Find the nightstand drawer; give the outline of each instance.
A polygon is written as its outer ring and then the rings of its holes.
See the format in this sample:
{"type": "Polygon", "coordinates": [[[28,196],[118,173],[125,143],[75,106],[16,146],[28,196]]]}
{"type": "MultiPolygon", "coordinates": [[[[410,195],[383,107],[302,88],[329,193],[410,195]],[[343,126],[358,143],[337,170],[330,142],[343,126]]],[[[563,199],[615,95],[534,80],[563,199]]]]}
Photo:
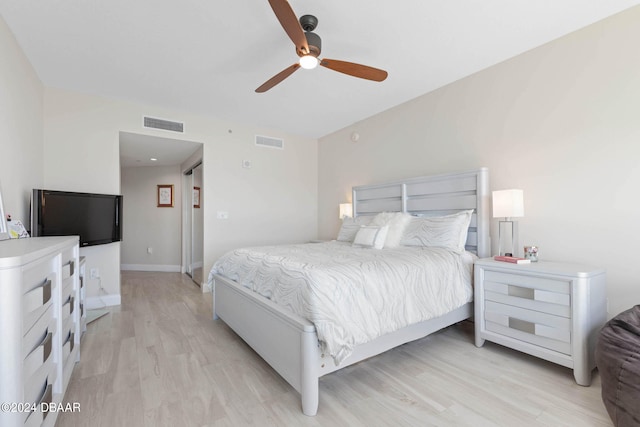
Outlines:
{"type": "Polygon", "coordinates": [[[492,301],[539,312],[571,318],[571,299],[569,294],[531,288],[508,284],[486,281],[484,284],[484,296],[485,300],[492,301]]]}
{"type": "Polygon", "coordinates": [[[525,341],[558,351],[566,354],[570,354],[571,334],[571,320],[565,317],[555,316],[508,305],[487,301],[485,305],[485,314],[484,318],[487,323],[487,330],[498,329],[505,335],[521,339],[522,333],[530,334],[536,336],[523,339],[525,341]],[[545,339],[554,340],[545,344],[539,344],[539,341],[545,343],[545,339]],[[499,328],[493,328],[492,323],[501,327],[499,328]],[[542,341],[537,339],[542,337],[542,341]]]}
{"type": "Polygon", "coordinates": [[[484,281],[517,286],[523,288],[528,288],[560,294],[570,294],[571,291],[570,282],[551,278],[540,277],[533,275],[514,274],[494,271],[485,271],[484,276],[484,281]]]}
{"type": "MultiPolygon", "coordinates": [[[[505,326],[487,321],[485,326],[487,331],[506,336],[544,348],[568,355],[571,355],[571,343],[555,340],[517,329],[513,327],[505,326]]],[[[523,326],[522,329],[526,329],[529,325],[523,326]]],[[[515,322],[511,325],[515,327],[515,322]]]]}

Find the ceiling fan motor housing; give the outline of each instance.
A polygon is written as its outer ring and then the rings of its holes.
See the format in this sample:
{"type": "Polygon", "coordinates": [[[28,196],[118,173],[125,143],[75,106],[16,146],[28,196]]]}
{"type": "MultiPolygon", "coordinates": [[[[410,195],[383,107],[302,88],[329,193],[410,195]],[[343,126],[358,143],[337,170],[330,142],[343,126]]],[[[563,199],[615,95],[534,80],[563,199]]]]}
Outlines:
{"type": "MultiPolygon", "coordinates": [[[[320,56],[321,50],[321,37],[316,34],[312,32],[304,32],[310,50],[310,54],[316,57],[320,56]]],[[[301,52],[297,52],[299,56],[303,56],[304,53],[301,55],[301,52]]]]}

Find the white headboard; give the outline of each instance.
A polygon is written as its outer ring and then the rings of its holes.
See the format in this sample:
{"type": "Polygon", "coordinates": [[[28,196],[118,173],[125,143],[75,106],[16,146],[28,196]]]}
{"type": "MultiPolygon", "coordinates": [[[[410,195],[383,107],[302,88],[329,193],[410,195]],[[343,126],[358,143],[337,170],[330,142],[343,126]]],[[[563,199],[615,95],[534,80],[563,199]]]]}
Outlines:
{"type": "Polygon", "coordinates": [[[489,173],[487,168],[481,168],[473,171],[437,175],[394,181],[388,183],[353,187],[353,193],[352,200],[354,217],[364,215],[374,215],[381,212],[407,212],[414,215],[423,215],[428,216],[449,214],[462,210],[475,209],[469,229],[466,247],[468,251],[475,253],[480,257],[489,257],[491,252],[490,238],[489,173]]]}

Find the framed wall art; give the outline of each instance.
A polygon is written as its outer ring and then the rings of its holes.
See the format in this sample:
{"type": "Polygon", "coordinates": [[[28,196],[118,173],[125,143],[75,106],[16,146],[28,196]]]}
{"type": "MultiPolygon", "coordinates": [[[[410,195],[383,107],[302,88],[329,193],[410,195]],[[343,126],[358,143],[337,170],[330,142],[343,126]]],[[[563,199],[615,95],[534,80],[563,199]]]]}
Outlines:
{"type": "Polygon", "coordinates": [[[198,187],[194,186],[193,191],[193,207],[196,208],[200,208],[200,187],[198,187]]]}
{"type": "Polygon", "coordinates": [[[173,207],[174,204],[173,185],[157,185],[157,207],[173,207]]]}

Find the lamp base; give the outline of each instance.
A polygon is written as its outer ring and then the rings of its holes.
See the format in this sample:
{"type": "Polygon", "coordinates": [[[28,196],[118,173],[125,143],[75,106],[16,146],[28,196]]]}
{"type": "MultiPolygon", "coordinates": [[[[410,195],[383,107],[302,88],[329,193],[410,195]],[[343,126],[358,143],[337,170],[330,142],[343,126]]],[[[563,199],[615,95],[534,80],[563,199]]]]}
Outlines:
{"type": "Polygon", "coordinates": [[[517,238],[517,221],[499,221],[498,225],[499,237],[499,256],[516,256],[517,238]]]}

